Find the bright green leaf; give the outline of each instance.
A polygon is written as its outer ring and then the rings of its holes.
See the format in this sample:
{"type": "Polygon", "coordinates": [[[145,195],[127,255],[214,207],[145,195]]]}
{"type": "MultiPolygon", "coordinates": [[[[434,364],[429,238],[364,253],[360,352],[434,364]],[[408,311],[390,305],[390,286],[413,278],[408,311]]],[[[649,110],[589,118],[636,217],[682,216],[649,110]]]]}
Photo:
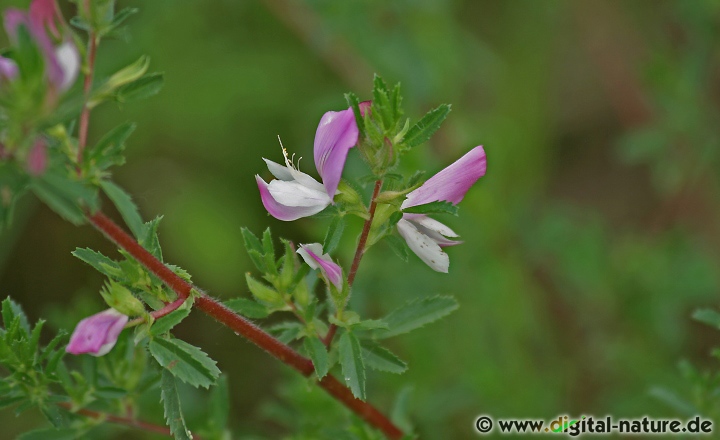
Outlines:
{"type": "Polygon", "coordinates": [[[124,220],[136,238],[141,239],[145,230],[144,223],[138,211],[137,207],[132,200],[130,195],[121,188],[110,181],[101,181],[102,189],[114,204],[122,216],[124,220]]]}
{"type": "Polygon", "coordinates": [[[352,392],[355,397],[361,400],[365,400],[366,396],[365,391],[365,368],[360,344],[357,338],[351,332],[345,331],[339,341],[339,358],[345,383],[352,392]]]}
{"type": "Polygon", "coordinates": [[[390,313],[384,320],[389,326],[389,330],[379,330],[374,332],[373,336],[379,339],[387,338],[409,332],[446,316],[458,308],[458,303],[453,297],[445,296],[436,296],[412,301],[390,313]]]}
{"type": "Polygon", "coordinates": [[[425,142],[436,132],[451,110],[451,105],[443,104],[427,113],[424,117],[413,126],[409,130],[403,139],[403,142],[409,149],[425,142]]]}
{"type": "Polygon", "coordinates": [[[207,388],[212,385],[220,374],[220,370],[216,367],[216,362],[210,358],[200,349],[181,340],[170,337],[171,338],[153,338],[148,345],[151,354],[160,364],[174,375],[185,382],[195,387],[201,386],[207,388]]]}
{"type": "Polygon", "coordinates": [[[329,359],[327,349],[321,340],[312,336],[304,338],[303,345],[311,359],[318,379],[322,379],[328,372],[329,368],[329,359]]]}
{"type": "Polygon", "coordinates": [[[364,362],[366,366],[375,370],[398,374],[404,373],[407,369],[407,364],[400,359],[394,354],[387,349],[372,341],[362,341],[362,351],[364,362]]]}
{"type": "Polygon", "coordinates": [[[177,389],[175,378],[166,368],[162,371],[161,392],[161,396],[164,406],[164,414],[167,424],[176,440],[191,440],[192,436],[185,423],[184,417],[182,413],[180,400],[177,389]]]}

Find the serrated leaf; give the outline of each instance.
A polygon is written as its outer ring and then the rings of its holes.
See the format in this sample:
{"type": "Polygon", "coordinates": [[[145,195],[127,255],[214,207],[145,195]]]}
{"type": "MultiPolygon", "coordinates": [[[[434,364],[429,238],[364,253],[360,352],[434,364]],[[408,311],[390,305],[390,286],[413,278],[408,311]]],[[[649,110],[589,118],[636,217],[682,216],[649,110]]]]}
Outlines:
{"type": "Polygon", "coordinates": [[[24,330],[27,335],[29,335],[31,331],[28,319],[24,311],[20,305],[11,298],[7,297],[2,302],[2,313],[5,329],[11,326],[13,320],[17,317],[20,327],[24,330]]]}
{"type": "Polygon", "coordinates": [[[323,249],[325,253],[330,253],[334,251],[339,243],[345,228],[345,224],[346,224],[344,216],[338,216],[334,217],[329,226],[323,243],[323,249]]]}
{"type": "Polygon", "coordinates": [[[375,370],[398,374],[404,373],[407,369],[407,364],[400,359],[394,354],[387,349],[372,341],[364,341],[361,343],[362,349],[363,359],[366,366],[375,370]]]}
{"type": "Polygon", "coordinates": [[[359,138],[361,139],[365,137],[365,126],[362,114],[359,107],[360,102],[358,97],[354,93],[350,92],[345,94],[345,98],[347,102],[349,107],[352,108],[355,118],[356,124],[359,130],[359,138]]]}
{"type": "Polygon", "coordinates": [[[162,250],[159,242],[158,233],[159,224],[163,217],[159,216],[154,219],[145,223],[143,237],[138,242],[155,257],[159,260],[163,262],[162,250]]]}
{"type": "Polygon", "coordinates": [[[243,316],[250,318],[258,319],[267,317],[271,312],[266,306],[250,299],[244,298],[235,298],[225,302],[225,305],[229,308],[243,316]]]}
{"type": "Polygon", "coordinates": [[[444,104],[430,111],[419,121],[412,127],[408,131],[404,137],[403,142],[409,149],[425,142],[430,139],[432,135],[436,132],[451,110],[451,105],[444,104]]]}
{"type": "Polygon", "coordinates": [[[131,196],[120,187],[108,180],[100,182],[103,190],[116,207],[133,234],[138,240],[142,238],[145,231],[144,223],[135,204],[132,200],[131,196]]]}
{"type": "Polygon", "coordinates": [[[118,102],[125,103],[145,99],[155,95],[161,90],[164,85],[164,73],[153,73],[145,75],[138,79],[128,84],[121,86],[116,92],[115,98],[118,102]]]}
{"type": "Polygon", "coordinates": [[[114,261],[100,253],[88,248],[77,248],[71,254],[94,268],[101,273],[111,278],[117,279],[123,277],[123,272],[119,265],[114,261]]]}
{"type": "Polygon", "coordinates": [[[351,332],[345,331],[339,341],[339,360],[342,367],[342,372],[345,384],[352,392],[355,397],[364,401],[366,397],[365,390],[365,368],[360,343],[356,337],[351,332]]]}
{"type": "Polygon", "coordinates": [[[156,320],[150,329],[150,334],[153,336],[158,336],[168,332],[186,318],[190,314],[191,310],[188,306],[188,308],[179,308],[165,316],[156,320]]]}
{"type": "Polygon", "coordinates": [[[698,321],[706,324],[720,329],[720,313],[714,310],[710,309],[698,309],[693,313],[692,318],[698,321]]]}
{"type": "Polygon", "coordinates": [[[177,389],[175,378],[167,369],[162,370],[161,391],[161,397],[164,407],[164,415],[168,426],[173,436],[178,440],[191,440],[192,436],[186,425],[182,412],[180,400],[177,389]]]}
{"type": "Polygon", "coordinates": [[[303,344],[305,350],[311,358],[318,379],[322,379],[328,372],[330,366],[329,361],[328,353],[326,348],[322,341],[316,337],[310,336],[304,339],[303,344]]]}
{"type": "Polygon", "coordinates": [[[459,207],[455,205],[450,202],[444,201],[436,201],[428,203],[405,208],[403,210],[404,213],[424,214],[449,214],[457,216],[458,215],[459,207]]]}
{"type": "Polygon", "coordinates": [[[409,332],[446,316],[458,308],[458,303],[453,297],[445,296],[437,296],[411,301],[404,306],[392,312],[383,319],[389,326],[389,330],[379,330],[373,333],[374,337],[380,339],[387,338],[409,332]]]}
{"type": "Polygon", "coordinates": [[[97,191],[89,186],[65,176],[56,173],[48,172],[42,176],[32,181],[31,186],[33,192],[55,212],[68,221],[76,225],[82,225],[85,221],[85,215],[80,203],[93,210],[99,206],[97,191]]]}
{"type": "Polygon", "coordinates": [[[201,386],[207,388],[212,385],[220,374],[220,370],[216,367],[216,362],[210,358],[200,349],[179,339],[172,338],[153,338],[148,345],[150,352],[157,361],[165,368],[181,380],[195,387],[201,386]]]}

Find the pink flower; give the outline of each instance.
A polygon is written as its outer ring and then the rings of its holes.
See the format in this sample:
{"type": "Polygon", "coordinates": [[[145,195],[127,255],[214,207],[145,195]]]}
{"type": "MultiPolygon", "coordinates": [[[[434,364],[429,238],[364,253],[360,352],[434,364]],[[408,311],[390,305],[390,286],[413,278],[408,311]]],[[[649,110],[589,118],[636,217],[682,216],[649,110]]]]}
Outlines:
{"type": "MultiPolygon", "coordinates": [[[[486,156],[482,146],[478,146],[428,180],[420,187],[408,194],[406,199],[401,206],[402,209],[438,201],[446,201],[456,205],[462,200],[469,189],[486,171],[486,156]]],[[[424,214],[403,214],[402,218],[397,225],[398,231],[405,240],[412,251],[423,261],[436,271],[447,273],[449,266],[449,257],[441,248],[462,243],[450,239],[458,236],[453,230],[440,222],[431,218],[424,214]]]]}
{"type": "Polygon", "coordinates": [[[43,174],[47,167],[47,148],[46,144],[42,139],[38,139],[30,150],[27,159],[27,167],[28,171],[31,175],[38,176],[43,174]]]}
{"type": "Polygon", "coordinates": [[[0,81],[6,80],[11,81],[17,76],[18,72],[18,68],[16,63],[11,59],[0,56],[0,81]]]}
{"type": "Polygon", "coordinates": [[[312,269],[320,269],[327,279],[329,281],[336,287],[338,291],[342,291],[343,285],[343,279],[342,268],[332,260],[328,254],[323,254],[322,244],[316,243],[306,244],[300,246],[297,252],[312,269]]]}
{"type": "Polygon", "coordinates": [[[41,52],[45,62],[46,75],[50,83],[58,90],[65,91],[75,82],[80,68],[80,55],[69,34],[61,35],[59,28],[67,28],[54,0],[33,0],[28,13],[14,8],[7,9],[4,16],[5,28],[12,41],[17,42],[19,29],[21,26],[25,27],[41,52]],[[48,30],[55,40],[48,35],[48,30]]]}
{"type": "Polygon", "coordinates": [[[316,214],[324,209],[333,202],[349,150],[358,142],[358,130],[352,108],[338,112],[328,112],[323,115],[317,129],[314,144],[314,156],[315,164],[323,182],[319,182],[307,174],[300,172],[288,158],[286,150],[282,148],[286,166],[264,159],[270,172],[277,178],[268,184],[257,174],[256,178],[263,205],[270,214],[279,220],[290,221],[316,214]]]}
{"type": "Polygon", "coordinates": [[[78,323],[66,348],[66,352],[77,355],[86,353],[95,356],[101,356],[107,354],[114,346],[117,341],[119,335],[128,321],[128,317],[113,309],[109,309],[84,319],[78,323]]]}

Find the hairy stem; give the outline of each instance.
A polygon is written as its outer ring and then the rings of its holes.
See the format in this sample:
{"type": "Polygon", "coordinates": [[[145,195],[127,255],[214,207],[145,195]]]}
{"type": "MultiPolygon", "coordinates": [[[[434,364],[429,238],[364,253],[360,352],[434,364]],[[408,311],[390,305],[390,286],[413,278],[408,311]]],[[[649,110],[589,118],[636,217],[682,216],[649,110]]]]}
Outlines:
{"type": "Polygon", "coordinates": [[[85,101],[82,112],[80,116],[78,138],[78,151],[77,162],[79,165],[82,161],[83,153],[87,143],[87,135],[89,126],[90,110],[88,102],[93,80],[98,40],[94,32],[90,32],[88,44],[87,66],[88,70],[84,76],[83,91],[85,97],[85,101]]]}
{"type": "MultiPolygon", "coordinates": [[[[145,431],[164,435],[171,436],[170,430],[168,427],[156,425],[151,423],[141,421],[128,417],[123,417],[82,408],[74,411],[72,411],[72,405],[66,402],[61,402],[57,405],[77,414],[79,414],[90,418],[130,427],[145,431]]],[[[193,435],[194,440],[200,440],[200,437],[193,435]]]]}
{"type": "MultiPolygon", "coordinates": [[[[367,241],[374,217],[377,205],[377,201],[376,200],[382,186],[382,179],[378,179],[375,184],[369,208],[369,217],[365,222],[360,236],[348,277],[348,284],[351,288],[355,278],[359,267],[360,262],[364,254],[367,241]]],[[[329,348],[338,329],[337,325],[331,324],[327,334],[322,342],[329,348]]]]}
{"type": "MultiPolygon", "coordinates": [[[[314,368],[311,360],[306,358],[268,333],[178,276],[146,250],[121,228],[100,212],[88,215],[89,222],[109,239],[136,259],[178,294],[179,298],[186,298],[193,289],[201,292],[193,305],[237,333],[246,338],[279,360],[308,377],[314,374],[314,368]]],[[[404,433],[385,416],[370,404],[355,398],[350,390],[329,374],[318,383],[321,387],[368,423],[381,431],[390,439],[400,439],[404,433]]]]}

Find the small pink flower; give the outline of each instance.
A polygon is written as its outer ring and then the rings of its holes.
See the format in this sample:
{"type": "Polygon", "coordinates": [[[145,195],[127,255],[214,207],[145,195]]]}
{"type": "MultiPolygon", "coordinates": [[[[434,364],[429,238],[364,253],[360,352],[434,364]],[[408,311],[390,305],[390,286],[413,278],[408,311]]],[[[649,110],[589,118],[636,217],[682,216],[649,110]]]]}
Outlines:
{"type": "Polygon", "coordinates": [[[76,355],[87,353],[96,356],[101,356],[106,354],[114,347],[121,332],[128,321],[128,317],[113,309],[109,309],[81,320],[76,327],[66,348],[66,352],[76,355]]]}
{"type": "Polygon", "coordinates": [[[28,171],[31,175],[38,176],[42,175],[45,171],[47,167],[47,148],[46,144],[42,139],[38,139],[30,150],[27,159],[27,167],[28,171]]]}
{"type": "MultiPolygon", "coordinates": [[[[482,146],[478,146],[428,180],[420,187],[408,194],[406,200],[401,204],[401,209],[437,201],[446,201],[456,205],[462,200],[469,189],[486,171],[486,155],[482,146]]],[[[454,231],[442,223],[423,214],[403,214],[402,218],[397,224],[398,231],[405,240],[412,251],[423,261],[436,271],[447,273],[449,266],[449,257],[441,248],[462,243],[445,237],[454,238],[458,236],[454,231]]]]}
{"type": "Polygon", "coordinates": [[[0,56],[0,81],[6,80],[11,81],[17,76],[18,72],[18,68],[16,63],[11,59],[0,56]]]}
{"type": "Polygon", "coordinates": [[[7,9],[4,16],[5,28],[12,42],[17,42],[19,27],[25,27],[44,57],[46,75],[50,83],[60,91],[65,91],[74,83],[80,69],[80,55],[67,30],[63,36],[59,29],[68,29],[54,0],[33,0],[28,13],[14,8],[7,9]],[[49,31],[56,41],[48,35],[49,31]]]}
{"type": "Polygon", "coordinates": [[[321,243],[313,243],[311,244],[304,244],[300,246],[297,252],[312,269],[320,269],[327,279],[340,291],[342,291],[343,285],[343,279],[342,268],[332,260],[328,254],[323,254],[323,249],[321,243]]]}
{"type": "Polygon", "coordinates": [[[323,184],[295,168],[287,156],[286,150],[282,148],[286,166],[264,159],[270,172],[277,178],[268,184],[257,174],[256,178],[263,205],[270,214],[279,220],[290,221],[316,214],[324,209],[333,202],[349,150],[356,145],[358,138],[358,130],[352,108],[338,112],[328,112],[323,115],[317,129],[314,144],[314,158],[316,167],[322,179],[323,184]]]}

